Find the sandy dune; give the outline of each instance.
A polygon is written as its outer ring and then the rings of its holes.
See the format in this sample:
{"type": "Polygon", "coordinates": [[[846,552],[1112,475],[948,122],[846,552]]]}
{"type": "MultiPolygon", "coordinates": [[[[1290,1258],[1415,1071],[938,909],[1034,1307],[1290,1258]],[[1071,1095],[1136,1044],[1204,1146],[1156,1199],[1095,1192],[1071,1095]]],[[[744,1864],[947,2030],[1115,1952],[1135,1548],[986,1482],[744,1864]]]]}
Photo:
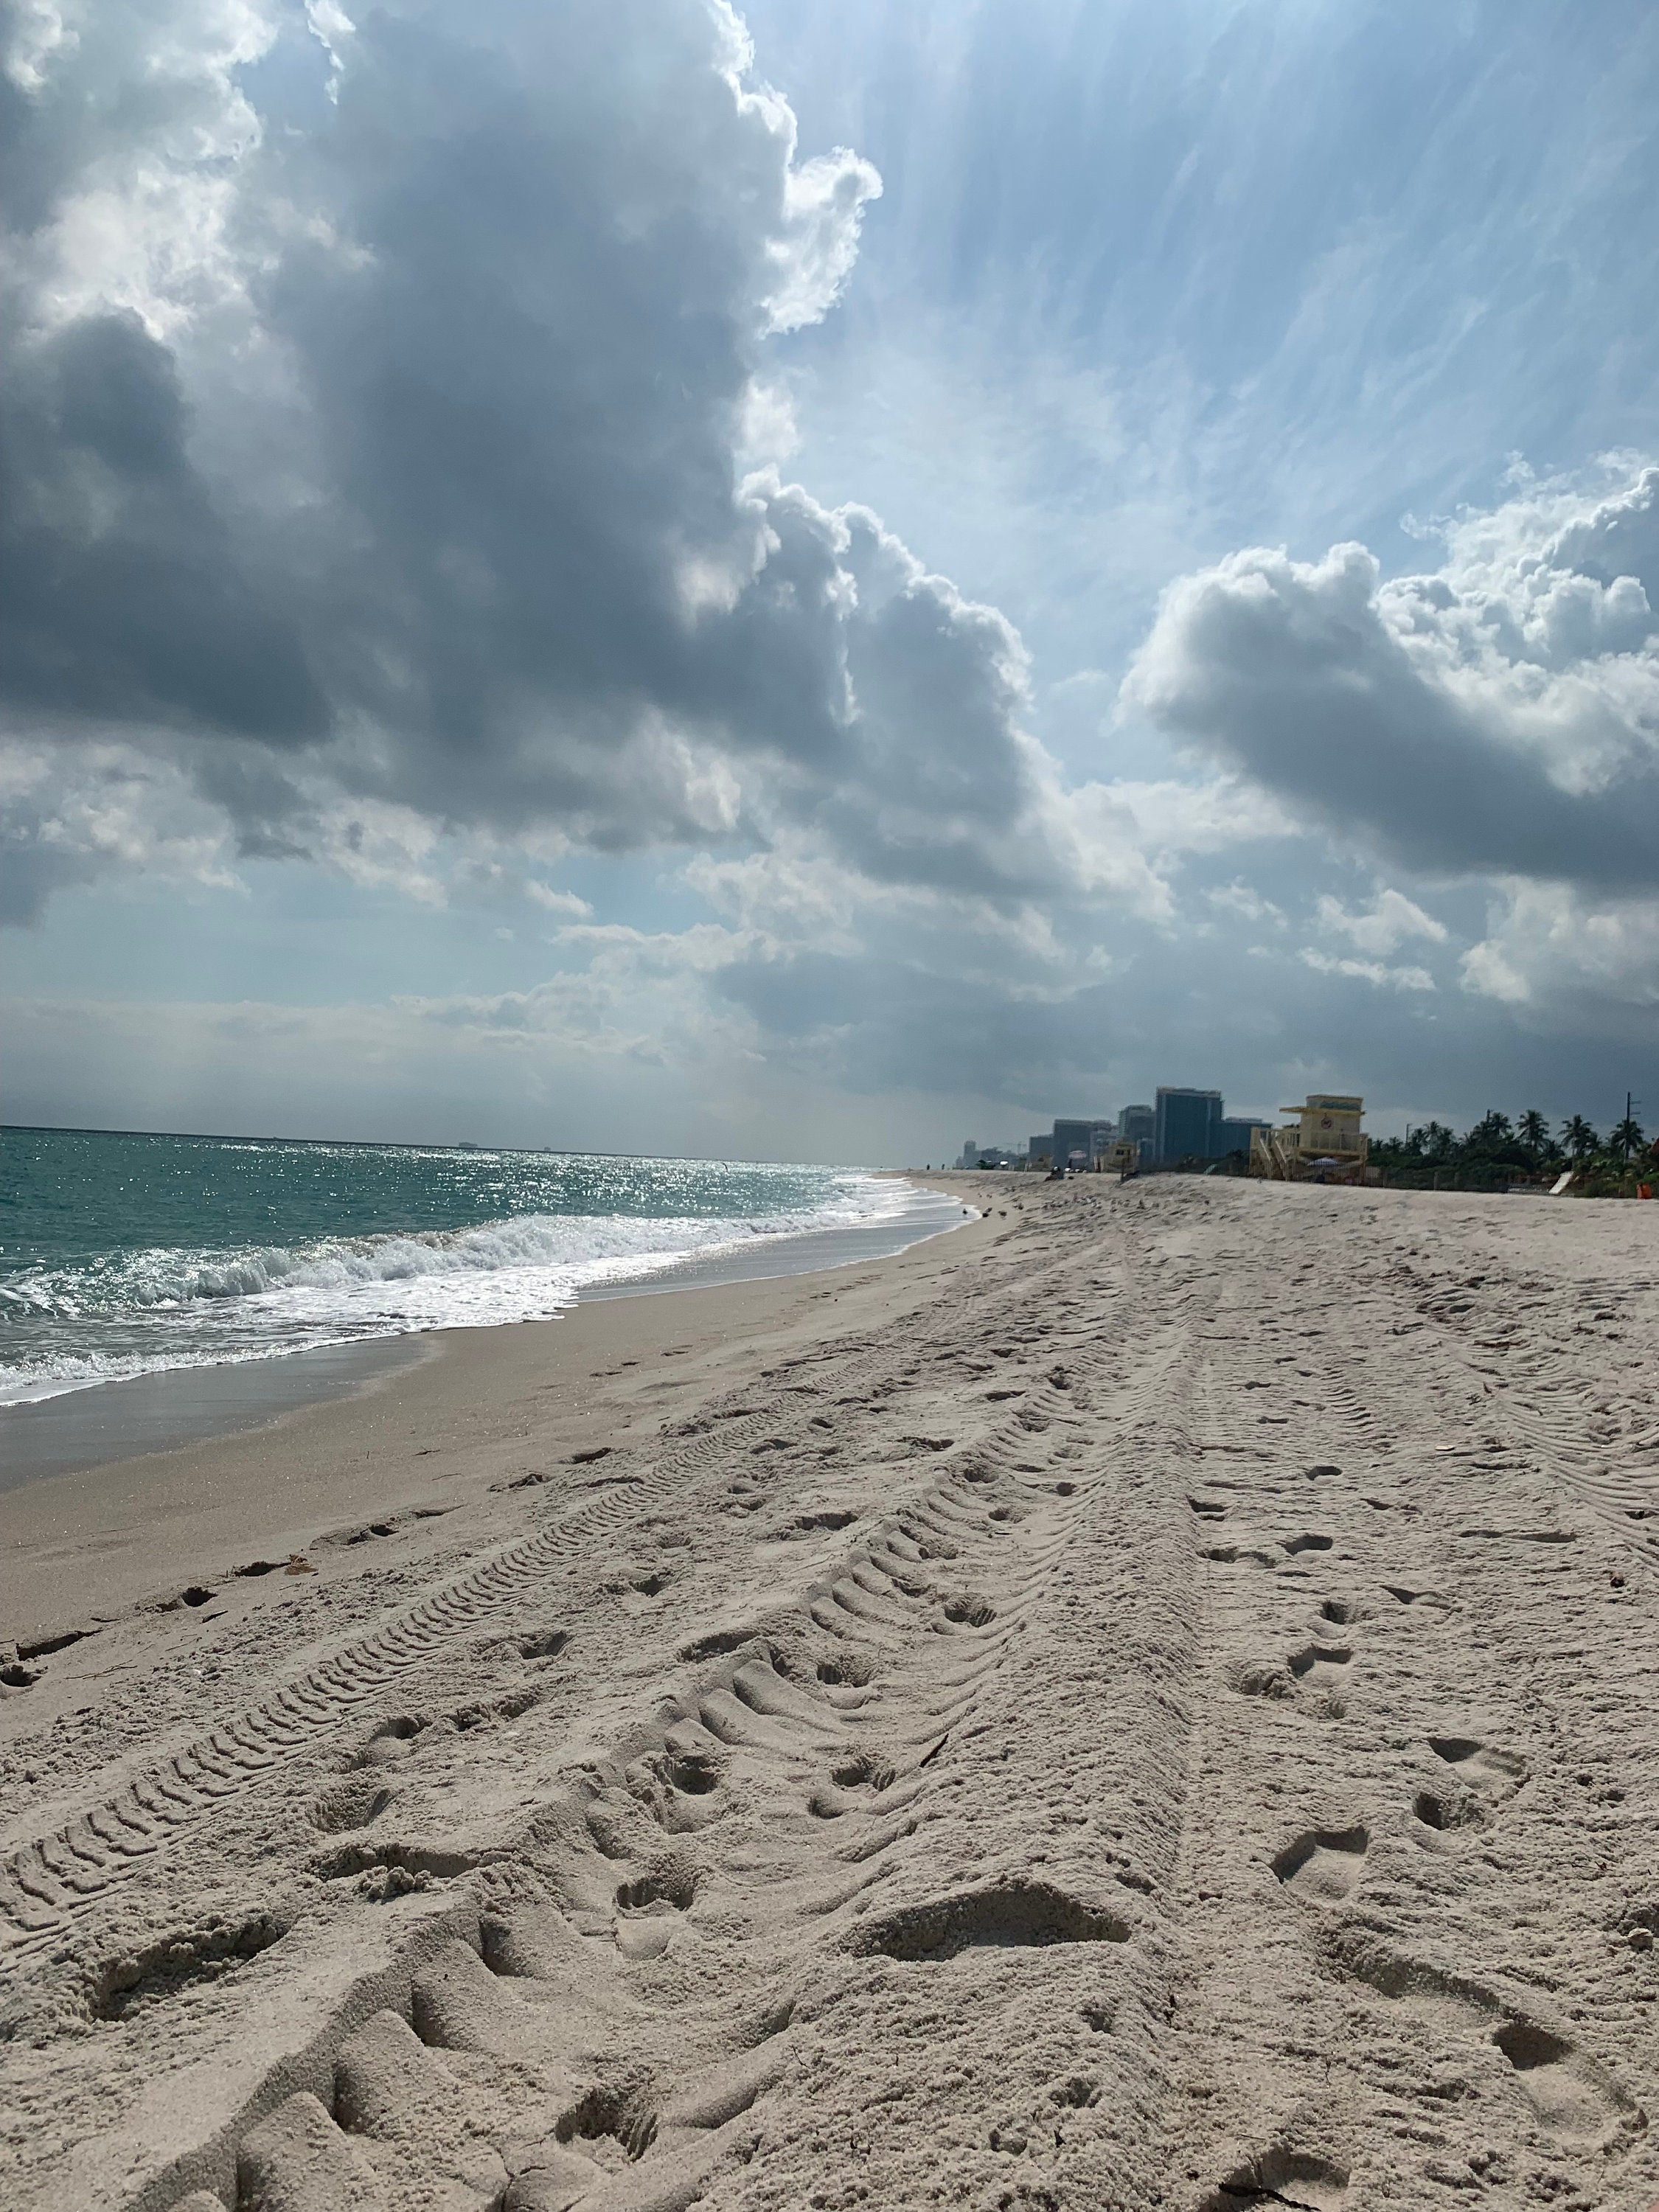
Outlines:
{"type": "Polygon", "coordinates": [[[418,1413],[374,1465],[386,1517],[306,1545],[313,1575],[240,1577],[180,1550],[170,1609],[141,1607],[29,1662],[5,1706],[3,2165],[7,2207],[653,2212],[872,2208],[1555,2207],[1643,2212],[1659,2195],[1659,1209],[1159,1180],[1065,1187],[962,1178],[993,1212],[963,1233],[849,1276],[762,1290],[784,1319],[711,1329],[690,1295],[606,1310],[614,1366],[533,1397],[519,1331],[517,1396],[474,1403],[480,1461],[423,1522],[435,1451],[466,1459],[468,1361],[440,1362],[380,1401],[306,1418],[304,1451],[418,1413]]]}

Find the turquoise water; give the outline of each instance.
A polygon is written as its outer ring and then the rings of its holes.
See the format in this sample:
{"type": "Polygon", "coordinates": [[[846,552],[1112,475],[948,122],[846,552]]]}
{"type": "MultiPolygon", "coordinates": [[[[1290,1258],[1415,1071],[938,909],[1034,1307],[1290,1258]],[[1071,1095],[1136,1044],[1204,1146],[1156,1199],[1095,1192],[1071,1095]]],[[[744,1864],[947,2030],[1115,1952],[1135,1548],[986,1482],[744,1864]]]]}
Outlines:
{"type": "Polygon", "coordinates": [[[161,1369],[256,1358],[412,1330],[510,1322],[547,1316],[569,1305],[584,1285],[641,1277],[690,1257],[758,1239],[882,1221],[936,1205],[927,1194],[855,1171],[826,1167],[0,1128],[0,1403],[161,1369]]]}

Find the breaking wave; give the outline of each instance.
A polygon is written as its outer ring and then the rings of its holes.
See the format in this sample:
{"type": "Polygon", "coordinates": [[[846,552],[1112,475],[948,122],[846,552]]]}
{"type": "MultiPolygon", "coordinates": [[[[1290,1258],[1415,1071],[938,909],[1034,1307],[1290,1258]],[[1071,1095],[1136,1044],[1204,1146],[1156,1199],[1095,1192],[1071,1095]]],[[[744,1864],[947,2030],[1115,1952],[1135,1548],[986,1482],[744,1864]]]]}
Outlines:
{"type": "Polygon", "coordinates": [[[905,1186],[861,1175],[825,1174],[813,1205],[742,1215],[529,1212],[452,1229],[385,1233],[234,1249],[177,1246],[106,1250],[64,1267],[35,1267],[0,1277],[0,1402],[15,1402],[160,1369],[267,1358],[374,1336],[546,1319],[569,1307],[585,1286],[650,1276],[681,1261],[768,1239],[893,1219],[925,1196],[905,1186]]]}

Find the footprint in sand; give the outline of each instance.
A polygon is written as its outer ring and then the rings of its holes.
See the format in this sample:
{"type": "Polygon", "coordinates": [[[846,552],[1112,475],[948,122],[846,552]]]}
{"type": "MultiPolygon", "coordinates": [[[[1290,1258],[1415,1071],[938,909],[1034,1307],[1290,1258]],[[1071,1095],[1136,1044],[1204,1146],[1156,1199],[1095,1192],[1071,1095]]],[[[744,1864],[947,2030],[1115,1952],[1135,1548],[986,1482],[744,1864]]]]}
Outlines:
{"type": "Polygon", "coordinates": [[[1528,1779],[1528,1768],[1517,1754],[1470,1738],[1444,1737],[1430,1740],[1430,1749],[1453,1771],[1442,1782],[1419,1790],[1412,1802],[1414,1819],[1432,1833],[1419,1839],[1431,1844],[1435,1835],[1449,1836],[1486,1826],[1498,1808],[1528,1779]]]}
{"type": "Polygon", "coordinates": [[[1392,1951],[1365,1932],[1343,1932],[1329,1947],[1327,1961],[1340,1974],[1366,1985],[1390,2003],[1397,2003],[1450,2037],[1487,2039],[1512,2070],[1518,2087],[1544,2130],[1564,2142],[1588,2145],[1607,2142],[1616,2131],[1640,2132],[1647,2125],[1645,2115],[1620,2081],[1568,2035],[1526,2015],[1483,1983],[1392,1951]]]}
{"type": "Polygon", "coordinates": [[[1238,1695],[1247,1697],[1263,1697],[1286,1702],[1294,1697],[1295,1686],[1286,1665],[1276,1656],[1261,1656],[1232,1662],[1227,1667],[1224,1678],[1229,1687],[1238,1695]]]}
{"type": "Polygon", "coordinates": [[[1358,1884],[1370,1839],[1366,1827],[1358,1825],[1342,1831],[1307,1831],[1276,1855],[1270,1863],[1277,1881],[1302,1897],[1322,1904],[1334,1905],[1347,1899],[1358,1884]]]}
{"type": "Polygon", "coordinates": [[[1489,1808],[1494,1808],[1516,1793],[1530,1777],[1526,1761],[1515,1753],[1476,1740],[1449,1736],[1430,1739],[1430,1747],[1438,1759],[1455,1769],[1458,1782],[1489,1808]]]}
{"type": "Polygon", "coordinates": [[[866,1809],[876,1796],[891,1787],[897,1771],[890,1761],[866,1747],[855,1747],[844,1753],[833,1766],[830,1784],[817,1787],[808,1799],[808,1810],[820,1819],[835,1819],[852,1811],[866,1809]]]}
{"type": "Polygon", "coordinates": [[[384,1766],[408,1756],[416,1738],[426,1731],[431,1724],[428,1716],[417,1714],[396,1715],[376,1725],[364,1745],[346,1761],[349,1769],[384,1766]]]}
{"type": "MultiPolygon", "coordinates": [[[[1447,1790],[1419,1790],[1413,1802],[1413,1818],[1436,1835],[1449,1835],[1483,1826],[1488,1818],[1486,1808],[1468,1791],[1454,1787],[1447,1790]]],[[[1431,1843],[1431,1836],[1420,1839],[1431,1843]]]]}
{"type": "Polygon", "coordinates": [[[1371,1617],[1371,1609],[1361,1601],[1342,1598],[1328,1598],[1322,1601],[1319,1609],[1321,1620],[1339,1626],[1352,1626],[1371,1617]]]}
{"type": "Polygon", "coordinates": [[[1288,1662],[1292,1676],[1311,1688],[1330,1688],[1342,1683],[1354,1656],[1352,1648],[1314,1641],[1292,1656],[1288,1662]]]}
{"type": "Polygon", "coordinates": [[[349,1832],[367,1827],[392,1804],[395,1792],[367,1776],[343,1778],[320,1791],[312,1802],[307,1815],[313,1826],[325,1832],[349,1832]]]}
{"type": "Polygon", "coordinates": [[[1563,2141],[1589,2145],[1602,2140],[1632,2110],[1630,2100],[1566,2039],[1522,2017],[1509,2020],[1497,2030],[1492,2039],[1518,2075],[1518,2084],[1545,2130],[1563,2141]]]}
{"type": "Polygon", "coordinates": [[[637,1960],[658,1957],[667,1947],[695,1895],[695,1879],[683,1869],[672,1868],[622,1882],[615,1892],[615,1938],[618,1950],[626,1958],[637,1960]]]}

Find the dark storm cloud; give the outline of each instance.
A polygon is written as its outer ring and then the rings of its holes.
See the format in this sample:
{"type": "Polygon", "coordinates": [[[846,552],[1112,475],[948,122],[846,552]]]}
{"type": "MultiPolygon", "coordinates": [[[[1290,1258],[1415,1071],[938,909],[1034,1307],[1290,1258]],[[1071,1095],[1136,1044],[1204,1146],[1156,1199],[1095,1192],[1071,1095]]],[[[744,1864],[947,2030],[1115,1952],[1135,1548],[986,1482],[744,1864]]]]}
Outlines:
{"type": "Polygon", "coordinates": [[[85,847],[68,849],[49,831],[55,818],[33,793],[14,796],[0,811],[0,926],[25,924],[35,921],[55,891],[94,878],[101,870],[102,856],[85,847]]]}
{"type": "Polygon", "coordinates": [[[186,452],[187,413],[172,355],[147,335],[134,314],[85,316],[13,356],[0,399],[0,560],[7,580],[0,620],[0,686],[15,709],[46,717],[171,725],[290,745],[319,736],[329,721],[325,703],[308,670],[294,623],[267,610],[240,569],[237,551],[186,452]]]}
{"type": "Polygon", "coordinates": [[[732,836],[763,842],[781,822],[810,823],[843,858],[878,876],[1010,897],[1074,890],[1082,880],[1048,758],[1023,734],[1024,657],[1006,623],[928,574],[870,515],[836,515],[742,459],[769,336],[823,312],[850,260],[874,173],[847,152],[798,162],[787,106],[750,85],[735,21],[691,0],[629,0],[609,8],[382,9],[330,35],[338,67],[280,18],[258,71],[222,70],[214,202],[205,211],[179,136],[208,97],[200,77],[133,113],[87,88],[160,78],[194,27],[183,0],[173,19],[148,17],[150,58],[94,21],[26,70],[22,225],[31,233],[7,376],[11,574],[0,662],[13,722],[27,729],[182,734],[200,789],[230,811],[246,851],[303,849],[298,823],[326,788],[507,835],[536,823],[599,851],[732,836]],[[126,290],[153,295],[148,319],[98,305],[65,318],[64,213],[126,176],[126,290]],[[180,188],[173,235],[156,237],[152,170],[180,188]],[[166,293],[173,264],[193,269],[182,301],[166,293]]]}

